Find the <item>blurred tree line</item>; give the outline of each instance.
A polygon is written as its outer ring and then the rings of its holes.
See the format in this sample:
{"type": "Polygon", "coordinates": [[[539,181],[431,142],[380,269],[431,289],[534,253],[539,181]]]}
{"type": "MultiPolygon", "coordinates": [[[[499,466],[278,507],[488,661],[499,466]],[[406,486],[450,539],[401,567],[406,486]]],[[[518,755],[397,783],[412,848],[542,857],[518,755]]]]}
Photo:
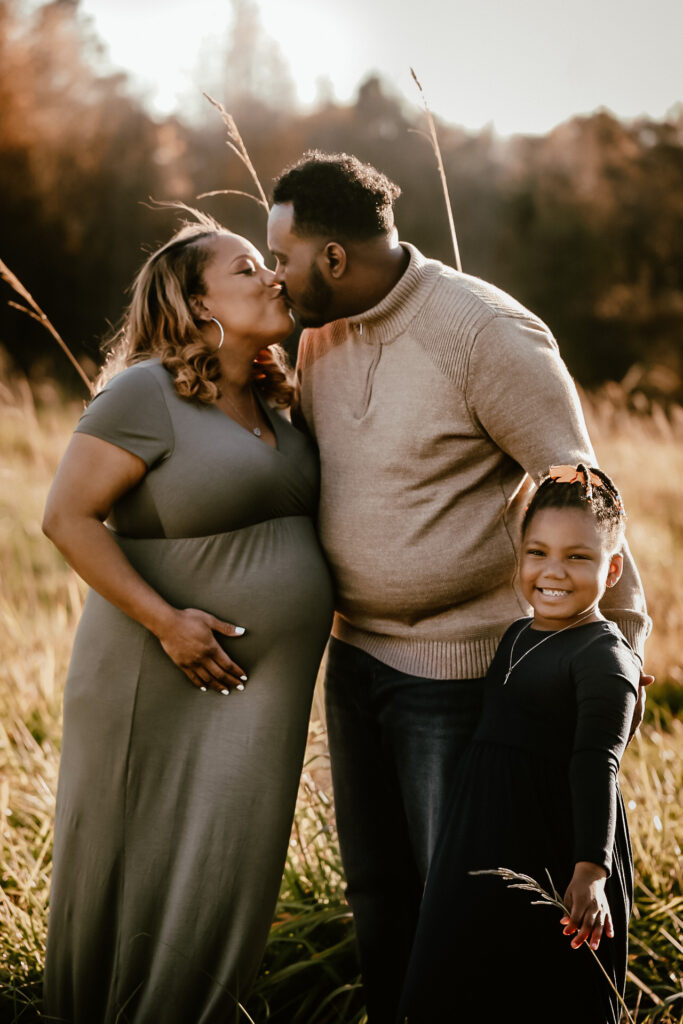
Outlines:
{"type": "MultiPolygon", "coordinates": [[[[178,216],[155,208],[148,200],[180,200],[202,207],[265,250],[265,219],[257,204],[230,195],[198,200],[198,194],[223,187],[254,191],[244,168],[226,146],[222,121],[213,107],[192,109],[190,118],[153,119],[124,75],[98,72],[100,46],[74,0],[57,0],[29,10],[21,0],[0,0],[0,255],[46,311],[80,359],[97,363],[100,343],[120,318],[129,284],[146,251],[170,236],[178,216]]],[[[681,401],[683,302],[683,106],[663,122],[642,119],[625,125],[607,112],[571,119],[545,136],[501,139],[488,130],[475,134],[441,122],[438,127],[464,269],[511,292],[550,324],[572,373],[587,387],[623,377],[634,364],[657,369],[660,390],[681,401]]],[[[404,190],[396,211],[400,234],[430,256],[453,262],[432,147],[414,129],[425,130],[424,115],[409,107],[374,76],[362,83],[353,104],[340,104],[324,89],[313,112],[297,111],[287,68],[260,24],[252,0],[233,0],[234,22],[220,61],[207,72],[207,89],[234,115],[266,192],[276,174],[308,148],[351,152],[383,169],[404,190]]],[[[82,386],[45,331],[0,300],[0,345],[27,374],[57,374],[67,385],[82,386]]],[[[1,300],[14,297],[3,285],[1,300]]]]}

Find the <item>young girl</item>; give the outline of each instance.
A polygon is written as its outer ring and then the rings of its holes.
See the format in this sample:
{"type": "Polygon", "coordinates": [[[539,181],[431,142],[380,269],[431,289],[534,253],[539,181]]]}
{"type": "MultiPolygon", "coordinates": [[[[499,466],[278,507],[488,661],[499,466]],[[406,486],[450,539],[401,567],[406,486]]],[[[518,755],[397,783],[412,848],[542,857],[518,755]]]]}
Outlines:
{"type": "Polygon", "coordinates": [[[628,924],[632,901],[632,855],[617,775],[638,693],[640,662],[615,625],[603,618],[597,606],[605,590],[619,581],[625,514],[617,489],[603,472],[582,467],[554,467],[535,493],[523,520],[520,584],[534,617],[515,622],[504,635],[487,675],[484,711],[477,731],[460,764],[427,882],[419,926],[401,1000],[400,1024],[491,1024],[514,1018],[529,1024],[617,1024],[620,1005],[590,950],[594,950],[619,993],[624,993],[628,924]],[[469,872],[501,867],[530,875],[548,890],[548,872],[571,914],[562,918],[553,907],[533,905],[534,893],[508,887],[500,877],[469,872]]]}

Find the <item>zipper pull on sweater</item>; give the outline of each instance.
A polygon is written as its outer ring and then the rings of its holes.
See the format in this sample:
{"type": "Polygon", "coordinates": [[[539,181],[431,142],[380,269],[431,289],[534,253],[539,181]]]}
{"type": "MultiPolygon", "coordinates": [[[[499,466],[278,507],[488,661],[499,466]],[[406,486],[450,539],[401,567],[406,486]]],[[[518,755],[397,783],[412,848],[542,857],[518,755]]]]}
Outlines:
{"type": "Polygon", "coordinates": [[[354,417],[359,420],[367,414],[372,397],[373,388],[375,373],[381,357],[382,351],[382,344],[378,341],[372,343],[372,347],[366,340],[366,350],[364,354],[369,360],[367,367],[365,384],[360,405],[357,409],[354,417]]]}

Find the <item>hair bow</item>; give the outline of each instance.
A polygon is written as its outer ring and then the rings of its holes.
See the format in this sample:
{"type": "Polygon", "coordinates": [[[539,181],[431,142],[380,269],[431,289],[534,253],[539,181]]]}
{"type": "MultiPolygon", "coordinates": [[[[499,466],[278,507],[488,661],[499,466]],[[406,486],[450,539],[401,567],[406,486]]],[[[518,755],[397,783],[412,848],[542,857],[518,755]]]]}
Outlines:
{"type": "MultiPolygon", "coordinates": [[[[585,483],[585,474],[576,467],[569,465],[550,466],[549,475],[555,482],[571,484],[578,482],[585,483]]],[[[593,472],[586,471],[592,486],[605,487],[603,480],[593,472]]]]}

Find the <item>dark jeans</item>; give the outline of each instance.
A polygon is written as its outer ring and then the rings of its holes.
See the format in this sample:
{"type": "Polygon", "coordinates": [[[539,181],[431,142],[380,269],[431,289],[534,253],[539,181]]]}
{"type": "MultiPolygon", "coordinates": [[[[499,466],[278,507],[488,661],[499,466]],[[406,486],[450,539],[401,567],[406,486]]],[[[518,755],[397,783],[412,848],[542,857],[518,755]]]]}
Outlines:
{"type": "Polygon", "coordinates": [[[442,811],[458,758],[479,722],[484,680],[435,680],[412,676],[391,668],[357,648],[332,638],[327,651],[326,709],[336,813],[348,898],[354,914],[369,1024],[394,1024],[414,934],[427,870],[439,828],[442,811]]]}

